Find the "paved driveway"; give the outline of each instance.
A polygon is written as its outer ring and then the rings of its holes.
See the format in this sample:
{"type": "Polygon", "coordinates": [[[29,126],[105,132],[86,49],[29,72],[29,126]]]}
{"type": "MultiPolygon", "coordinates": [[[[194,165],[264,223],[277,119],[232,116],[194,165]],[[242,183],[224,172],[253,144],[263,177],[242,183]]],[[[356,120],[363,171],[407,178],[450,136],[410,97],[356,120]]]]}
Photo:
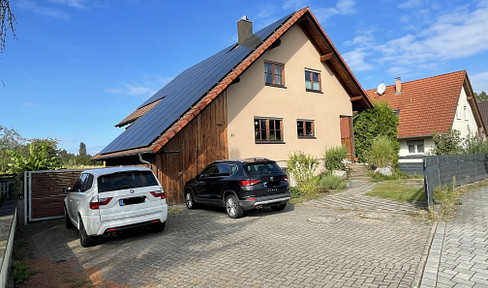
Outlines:
{"type": "Polygon", "coordinates": [[[283,212],[274,212],[269,209],[254,211],[239,219],[230,219],[223,210],[201,209],[190,211],[183,207],[170,214],[165,232],[155,234],[143,232],[105,240],[100,245],[89,248],[80,247],[76,230],[66,230],[61,220],[31,224],[25,227],[22,251],[26,259],[48,259],[54,265],[60,265],[67,260],[75,264],[72,269],[90,271],[87,275],[93,280],[93,275],[111,283],[126,284],[131,287],[411,287],[417,284],[422,253],[428,240],[432,225],[409,215],[417,209],[406,204],[401,206],[406,209],[390,210],[398,204],[384,200],[373,206],[363,205],[363,195],[358,205],[351,205],[346,199],[355,193],[361,196],[372,185],[357,185],[357,187],[324,200],[318,200],[296,205],[289,205],[283,212]],[[329,201],[336,203],[332,208],[329,201]]]}

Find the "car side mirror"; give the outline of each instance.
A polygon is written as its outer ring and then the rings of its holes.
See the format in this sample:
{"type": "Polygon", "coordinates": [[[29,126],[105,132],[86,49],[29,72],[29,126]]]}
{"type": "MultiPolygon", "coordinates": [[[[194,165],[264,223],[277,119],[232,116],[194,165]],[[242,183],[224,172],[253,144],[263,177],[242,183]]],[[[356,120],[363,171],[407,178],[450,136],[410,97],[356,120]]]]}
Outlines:
{"type": "Polygon", "coordinates": [[[64,193],[68,193],[73,191],[71,187],[64,187],[63,190],[64,193]]]}

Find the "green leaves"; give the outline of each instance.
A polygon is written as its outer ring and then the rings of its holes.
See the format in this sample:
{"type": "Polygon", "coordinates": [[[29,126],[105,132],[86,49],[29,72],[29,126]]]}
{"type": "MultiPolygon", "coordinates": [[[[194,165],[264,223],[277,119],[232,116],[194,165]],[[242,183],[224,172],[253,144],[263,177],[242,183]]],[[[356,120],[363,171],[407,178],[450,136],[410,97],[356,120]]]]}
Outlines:
{"type": "Polygon", "coordinates": [[[290,153],[287,163],[288,168],[289,172],[293,175],[293,179],[296,183],[298,188],[302,193],[310,195],[316,193],[316,185],[315,172],[320,162],[312,156],[301,152],[301,151],[290,153]]]}
{"type": "Polygon", "coordinates": [[[463,154],[463,148],[462,144],[463,140],[460,135],[460,131],[453,129],[449,128],[446,134],[437,134],[434,130],[433,135],[434,146],[430,152],[433,155],[442,155],[459,154],[463,154]]]}
{"type": "Polygon", "coordinates": [[[398,164],[398,153],[400,148],[397,137],[398,133],[398,127],[399,121],[398,117],[389,106],[387,102],[376,102],[374,108],[363,111],[354,122],[354,132],[356,153],[359,160],[362,162],[366,162],[366,153],[370,148],[372,143],[375,138],[381,135],[386,136],[391,141],[395,153],[395,157],[392,162],[392,163],[395,168],[398,164]]]}
{"type": "Polygon", "coordinates": [[[6,151],[11,158],[12,162],[8,164],[11,166],[16,173],[20,173],[26,171],[51,170],[56,169],[64,167],[63,166],[59,157],[55,156],[51,156],[49,152],[47,143],[40,143],[40,145],[36,145],[36,141],[29,144],[29,155],[21,155],[20,153],[10,150],[6,151]]]}

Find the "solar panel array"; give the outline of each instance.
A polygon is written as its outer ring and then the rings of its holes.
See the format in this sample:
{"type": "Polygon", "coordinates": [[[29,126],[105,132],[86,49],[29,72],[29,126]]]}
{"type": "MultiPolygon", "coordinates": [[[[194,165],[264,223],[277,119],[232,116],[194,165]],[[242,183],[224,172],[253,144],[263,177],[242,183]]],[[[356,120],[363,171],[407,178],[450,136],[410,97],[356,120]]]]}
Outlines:
{"type": "MultiPolygon", "coordinates": [[[[165,96],[160,102],[144,115],[136,121],[99,153],[104,154],[149,146],[198,101],[221,80],[236,66],[248,56],[256,47],[252,49],[241,45],[237,46],[234,44],[184,71],[161,89],[140,106],[141,107],[157,100],[165,96]]],[[[254,33],[263,41],[266,39],[288,19],[291,14],[254,33]]]]}

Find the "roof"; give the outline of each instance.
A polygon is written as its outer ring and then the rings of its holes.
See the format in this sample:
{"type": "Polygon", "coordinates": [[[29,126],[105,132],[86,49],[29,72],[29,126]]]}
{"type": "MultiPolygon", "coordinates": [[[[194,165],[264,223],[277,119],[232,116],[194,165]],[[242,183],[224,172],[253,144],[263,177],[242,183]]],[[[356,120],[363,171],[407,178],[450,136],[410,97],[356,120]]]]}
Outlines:
{"type": "Polygon", "coordinates": [[[116,126],[133,123],[97,155],[95,159],[106,159],[146,153],[156,153],[214,99],[231,84],[257,59],[289,29],[295,24],[299,22],[300,27],[305,30],[319,52],[323,62],[327,62],[349,94],[354,108],[363,109],[373,107],[362,88],[307,6],[284,17],[255,33],[261,41],[251,46],[253,42],[240,45],[234,44],[184,71],[146,101],[135,111],[116,126]]]}
{"type": "Polygon", "coordinates": [[[152,171],[152,170],[146,167],[138,166],[124,166],[122,167],[118,167],[100,168],[83,171],[83,173],[89,173],[98,177],[98,176],[111,174],[120,172],[141,171],[152,171]]]}
{"type": "Polygon", "coordinates": [[[395,85],[386,86],[386,89],[383,95],[377,94],[376,89],[367,90],[366,93],[371,100],[376,101],[386,101],[393,110],[399,110],[399,115],[398,138],[412,138],[433,135],[433,131],[439,134],[446,133],[449,128],[452,128],[462,87],[464,87],[468,96],[468,100],[475,116],[476,121],[479,126],[483,126],[480,120],[479,111],[473,97],[472,89],[465,70],[459,71],[431,77],[403,83],[401,83],[401,93],[396,95],[395,85]]]}
{"type": "Polygon", "coordinates": [[[485,127],[488,127],[488,100],[483,100],[485,101],[479,101],[477,102],[480,112],[483,122],[485,127]]]}

